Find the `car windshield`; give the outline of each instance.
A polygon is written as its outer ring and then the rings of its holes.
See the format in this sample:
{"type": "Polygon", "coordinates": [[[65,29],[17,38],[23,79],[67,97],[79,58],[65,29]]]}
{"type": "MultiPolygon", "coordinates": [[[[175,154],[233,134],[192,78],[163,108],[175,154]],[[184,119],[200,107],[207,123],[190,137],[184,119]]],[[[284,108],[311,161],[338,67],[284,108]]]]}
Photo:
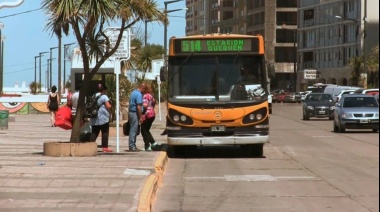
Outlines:
{"type": "Polygon", "coordinates": [[[325,94],[310,94],[306,97],[306,101],[313,102],[319,102],[328,101],[332,101],[332,99],[331,95],[325,94]]]}
{"type": "Polygon", "coordinates": [[[379,107],[379,106],[375,98],[371,97],[346,97],[344,100],[343,107],[379,107]]]}

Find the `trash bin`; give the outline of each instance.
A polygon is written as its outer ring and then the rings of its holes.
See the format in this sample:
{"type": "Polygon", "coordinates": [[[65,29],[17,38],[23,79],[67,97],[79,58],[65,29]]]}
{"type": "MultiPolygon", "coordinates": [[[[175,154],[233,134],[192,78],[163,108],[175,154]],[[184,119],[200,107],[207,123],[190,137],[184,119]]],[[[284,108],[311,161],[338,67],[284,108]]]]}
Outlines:
{"type": "Polygon", "coordinates": [[[3,129],[8,129],[8,125],[9,111],[7,110],[0,110],[0,127],[1,131],[3,129]]]}

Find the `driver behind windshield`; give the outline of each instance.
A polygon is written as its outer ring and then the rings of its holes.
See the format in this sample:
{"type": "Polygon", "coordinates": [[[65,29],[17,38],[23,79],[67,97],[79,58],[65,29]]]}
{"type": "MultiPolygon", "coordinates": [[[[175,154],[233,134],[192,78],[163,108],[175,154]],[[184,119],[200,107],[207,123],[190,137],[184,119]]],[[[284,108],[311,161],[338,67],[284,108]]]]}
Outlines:
{"type": "Polygon", "coordinates": [[[238,83],[249,84],[258,84],[260,83],[256,76],[255,75],[253,71],[254,71],[252,67],[247,64],[245,64],[241,66],[240,71],[240,75],[237,81],[238,83]]]}

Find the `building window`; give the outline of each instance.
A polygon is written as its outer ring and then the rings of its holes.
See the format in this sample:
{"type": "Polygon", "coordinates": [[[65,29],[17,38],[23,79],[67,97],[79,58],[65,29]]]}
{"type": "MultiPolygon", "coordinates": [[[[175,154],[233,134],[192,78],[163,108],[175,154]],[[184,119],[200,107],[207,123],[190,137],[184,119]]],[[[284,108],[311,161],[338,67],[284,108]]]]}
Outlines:
{"type": "Polygon", "coordinates": [[[293,47],[275,47],[275,62],[282,63],[291,63],[295,62],[296,57],[295,52],[295,48],[293,47]]]}
{"type": "Polygon", "coordinates": [[[277,15],[276,19],[277,23],[277,25],[297,25],[297,12],[277,12],[276,15],[277,15]]]}
{"type": "Polygon", "coordinates": [[[277,8],[281,7],[286,8],[296,8],[297,6],[297,0],[277,0],[276,3],[277,8]]]}
{"type": "Polygon", "coordinates": [[[282,29],[276,29],[276,43],[294,43],[294,32],[292,30],[282,29]]]}

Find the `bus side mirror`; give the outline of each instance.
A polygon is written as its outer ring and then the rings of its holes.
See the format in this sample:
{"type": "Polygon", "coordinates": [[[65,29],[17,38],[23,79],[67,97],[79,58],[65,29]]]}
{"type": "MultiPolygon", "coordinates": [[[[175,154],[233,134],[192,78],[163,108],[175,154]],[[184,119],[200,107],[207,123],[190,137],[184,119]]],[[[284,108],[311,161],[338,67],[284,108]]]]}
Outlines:
{"type": "Polygon", "coordinates": [[[167,76],[166,66],[162,66],[160,69],[160,81],[162,82],[166,82],[167,76]]]}

